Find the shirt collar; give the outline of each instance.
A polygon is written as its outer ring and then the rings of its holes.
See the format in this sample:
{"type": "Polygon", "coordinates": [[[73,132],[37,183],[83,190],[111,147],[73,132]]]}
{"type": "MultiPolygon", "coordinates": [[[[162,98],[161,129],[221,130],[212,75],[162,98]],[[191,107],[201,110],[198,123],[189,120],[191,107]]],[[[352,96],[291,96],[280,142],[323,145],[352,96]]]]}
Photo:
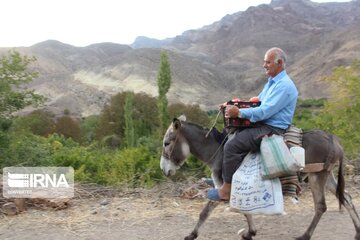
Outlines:
{"type": "Polygon", "coordinates": [[[274,77],[269,77],[268,80],[269,83],[272,84],[279,80],[279,79],[283,78],[284,75],[286,75],[286,70],[284,70],[282,71],[274,77]]]}

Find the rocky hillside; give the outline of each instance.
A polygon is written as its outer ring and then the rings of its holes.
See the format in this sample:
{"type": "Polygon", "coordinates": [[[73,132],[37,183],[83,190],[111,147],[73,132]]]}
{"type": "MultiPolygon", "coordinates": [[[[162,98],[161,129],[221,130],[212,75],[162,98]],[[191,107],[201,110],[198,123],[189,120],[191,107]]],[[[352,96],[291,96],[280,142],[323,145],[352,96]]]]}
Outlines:
{"type": "MultiPolygon", "coordinates": [[[[35,68],[41,75],[30,85],[40,93],[48,97],[47,107],[58,114],[68,108],[71,113],[81,116],[99,113],[102,107],[112,94],[126,90],[145,92],[153,96],[157,95],[156,77],[159,66],[161,51],[167,51],[170,60],[173,82],[168,97],[171,102],[179,101],[192,104],[198,104],[206,109],[212,108],[217,104],[235,96],[246,98],[258,93],[266,80],[262,64],[264,54],[267,49],[274,46],[282,47],[288,54],[288,71],[296,83],[303,98],[328,96],[325,83],[321,81],[322,76],[327,75],[338,65],[349,64],[360,56],[360,0],[343,3],[316,3],[306,0],[274,0],[269,4],[265,4],[255,7],[251,7],[245,11],[226,16],[217,22],[196,30],[190,30],[174,38],[159,40],[140,37],[130,46],[111,43],[101,43],[83,47],[76,47],[53,40],[45,41],[30,47],[16,49],[23,53],[34,56],[38,59],[35,68]]],[[[9,49],[1,48],[0,52],[5,53],[9,49]]]]}

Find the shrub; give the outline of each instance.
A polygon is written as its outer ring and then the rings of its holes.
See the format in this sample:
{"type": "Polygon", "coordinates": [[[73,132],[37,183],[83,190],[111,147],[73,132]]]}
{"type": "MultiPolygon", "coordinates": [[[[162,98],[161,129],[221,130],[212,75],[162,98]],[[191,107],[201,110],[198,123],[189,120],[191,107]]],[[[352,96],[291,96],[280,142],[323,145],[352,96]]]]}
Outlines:
{"type": "Polygon", "coordinates": [[[51,155],[51,146],[48,142],[46,138],[28,133],[26,134],[20,134],[22,135],[14,134],[10,134],[10,142],[9,146],[7,150],[8,154],[7,159],[4,159],[2,163],[1,162],[2,167],[11,166],[50,166],[52,162],[51,155]]]}

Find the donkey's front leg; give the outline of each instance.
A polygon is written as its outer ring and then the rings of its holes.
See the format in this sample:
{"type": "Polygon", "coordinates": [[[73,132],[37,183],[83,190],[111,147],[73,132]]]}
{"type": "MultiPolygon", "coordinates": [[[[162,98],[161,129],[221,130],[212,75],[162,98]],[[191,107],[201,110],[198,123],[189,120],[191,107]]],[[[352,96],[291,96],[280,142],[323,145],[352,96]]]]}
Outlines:
{"type": "Polygon", "coordinates": [[[199,233],[199,229],[209,216],[214,209],[218,206],[220,202],[210,200],[206,205],[201,212],[199,216],[199,219],[194,229],[191,233],[191,234],[184,238],[186,240],[193,240],[197,238],[199,233]]]}

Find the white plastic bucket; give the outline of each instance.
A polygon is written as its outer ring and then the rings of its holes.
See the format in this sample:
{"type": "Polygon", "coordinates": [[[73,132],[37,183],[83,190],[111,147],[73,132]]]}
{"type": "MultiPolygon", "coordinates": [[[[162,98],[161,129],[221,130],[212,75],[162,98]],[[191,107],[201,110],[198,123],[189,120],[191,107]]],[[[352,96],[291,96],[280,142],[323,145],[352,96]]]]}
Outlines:
{"type": "Polygon", "coordinates": [[[295,147],[291,147],[290,150],[291,153],[300,166],[303,168],[305,167],[305,149],[299,146],[293,146],[295,147]]]}

